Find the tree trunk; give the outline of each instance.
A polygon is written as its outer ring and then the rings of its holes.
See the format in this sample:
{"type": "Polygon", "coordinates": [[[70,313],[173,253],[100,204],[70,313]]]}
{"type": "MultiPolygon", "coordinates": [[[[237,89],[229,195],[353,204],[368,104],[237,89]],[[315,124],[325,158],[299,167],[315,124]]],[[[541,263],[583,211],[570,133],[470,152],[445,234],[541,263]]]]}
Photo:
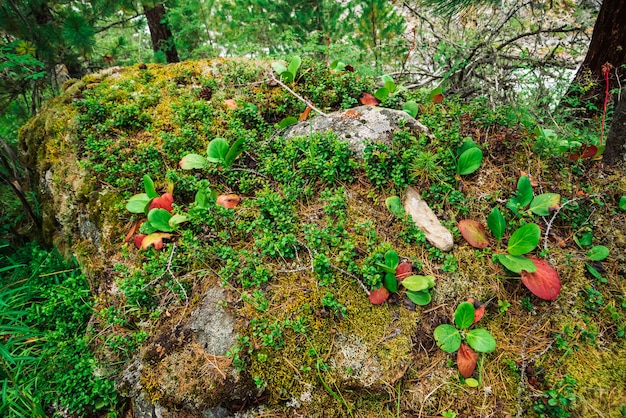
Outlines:
{"type": "MultiPolygon", "coordinates": [[[[608,90],[619,86],[618,81],[623,80],[626,73],[624,66],[626,62],[626,0],[603,0],[593,31],[592,37],[586,57],[576,75],[574,84],[578,82],[583,85],[589,85],[589,81],[595,86],[580,97],[581,101],[593,103],[598,110],[603,111],[607,92],[606,73],[608,69],[608,90]]],[[[613,134],[608,136],[603,160],[608,163],[615,162],[618,155],[623,155],[623,136],[619,137],[618,133],[625,134],[624,123],[626,119],[626,107],[622,102],[622,106],[618,105],[614,111],[612,124],[622,125],[615,128],[611,127],[613,134]]],[[[570,90],[567,95],[574,96],[580,95],[570,90]]]]}
{"type": "Polygon", "coordinates": [[[154,4],[150,2],[143,1],[142,4],[147,21],[151,36],[152,44],[154,52],[162,51],[166,57],[166,61],[169,63],[179,62],[178,54],[174,42],[172,34],[165,20],[165,8],[162,3],[154,4]]]}
{"type": "Polygon", "coordinates": [[[606,164],[614,164],[625,160],[626,154],[626,95],[622,95],[622,97],[615,109],[611,125],[607,139],[607,146],[603,155],[603,159],[606,164]]]}

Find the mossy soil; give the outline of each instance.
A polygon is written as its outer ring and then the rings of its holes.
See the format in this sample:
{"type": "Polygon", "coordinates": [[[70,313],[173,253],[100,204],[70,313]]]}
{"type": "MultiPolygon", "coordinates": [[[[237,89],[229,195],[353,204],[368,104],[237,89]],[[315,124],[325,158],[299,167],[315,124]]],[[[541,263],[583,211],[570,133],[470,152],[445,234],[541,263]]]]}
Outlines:
{"type": "MultiPolygon", "coordinates": [[[[79,258],[97,301],[91,324],[92,346],[111,380],[119,376],[126,362],[138,357],[145,363],[140,381],[151,400],[189,417],[218,404],[233,412],[279,416],[438,416],[449,410],[460,416],[623,416],[626,406],[625,277],[626,214],[618,210],[618,201],[626,192],[623,166],[609,168],[593,161],[569,161],[566,155],[555,155],[553,144],[537,139],[522,111],[509,107],[490,109],[481,100],[463,104],[452,97],[439,104],[429,103],[425,92],[402,91],[381,104],[395,108],[411,98],[421,104],[418,119],[432,130],[433,137],[397,130],[390,146],[370,145],[361,161],[331,133],[285,139],[276,124],[286,116],[299,116],[307,106],[269,78],[270,63],[245,60],[215,60],[164,66],[116,68],[67,83],[65,94],[53,100],[21,130],[23,150],[40,175],[46,239],[79,258]],[[460,237],[456,222],[467,217],[482,222],[496,205],[508,220],[507,237],[520,223],[535,222],[542,227],[542,242],[534,254],[545,258],[558,272],[564,288],[555,302],[535,298],[516,277],[493,261],[495,240],[484,250],[473,249],[460,237]],[[455,356],[440,351],[432,336],[438,324],[451,323],[455,307],[470,296],[486,303],[487,313],[479,324],[495,335],[497,350],[480,358],[477,387],[469,387],[456,371],[455,356]],[[124,209],[126,199],[141,191],[141,176],[149,173],[161,191],[173,191],[176,211],[188,217],[162,250],[138,250],[123,238],[138,219],[124,209]],[[371,305],[359,281],[371,290],[382,283],[376,264],[390,248],[412,263],[417,273],[436,277],[430,305],[414,306],[401,290],[382,306],[371,305]],[[226,292],[220,306],[236,319],[238,340],[228,353],[205,353],[184,326],[208,289],[217,285],[226,292]],[[385,199],[414,184],[455,238],[455,248],[447,254],[431,246],[411,222],[393,217],[384,206],[385,199]],[[556,216],[514,215],[504,207],[521,174],[532,175],[535,193],[559,192],[563,206],[556,216]],[[204,153],[208,142],[218,135],[231,142],[245,137],[245,150],[229,170],[215,165],[194,172],[180,170],[178,163],[187,153],[204,153]],[[468,135],[483,149],[484,161],[475,175],[455,177],[455,151],[468,135]],[[231,211],[214,205],[204,209],[193,202],[198,189],[207,189],[240,194],[243,203],[231,211]],[[611,255],[603,262],[591,262],[586,255],[591,244],[608,246],[611,255]],[[235,377],[246,398],[230,399],[223,382],[235,377]],[[586,263],[601,271],[602,280],[588,273],[586,263]]],[[[326,112],[356,106],[360,95],[375,90],[374,80],[348,72],[334,73],[312,62],[305,62],[292,88],[326,112]]]]}

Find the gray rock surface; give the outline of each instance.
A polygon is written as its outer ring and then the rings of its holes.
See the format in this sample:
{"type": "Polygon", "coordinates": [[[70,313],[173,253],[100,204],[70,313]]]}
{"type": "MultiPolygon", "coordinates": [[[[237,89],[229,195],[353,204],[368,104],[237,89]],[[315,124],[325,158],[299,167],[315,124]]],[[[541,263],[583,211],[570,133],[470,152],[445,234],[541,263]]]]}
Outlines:
{"type": "Polygon", "coordinates": [[[309,135],[313,132],[325,132],[330,130],[349,143],[351,148],[357,156],[362,156],[367,143],[378,142],[390,144],[393,132],[403,126],[410,128],[417,134],[421,133],[428,134],[428,128],[423,125],[407,113],[402,111],[374,106],[361,106],[350,109],[331,113],[326,116],[318,116],[306,121],[300,122],[288,128],[285,134],[286,137],[305,136],[309,135]]]}
{"type": "Polygon", "coordinates": [[[225,354],[236,341],[235,326],[234,319],[217,303],[225,298],[224,291],[219,288],[211,288],[206,293],[200,306],[192,313],[190,323],[190,328],[196,338],[196,341],[208,354],[220,356],[225,354]]]}
{"type": "Polygon", "coordinates": [[[405,211],[410,215],[417,226],[423,232],[430,243],[441,250],[446,252],[452,249],[454,244],[452,235],[441,223],[432,210],[425,201],[421,199],[418,191],[414,187],[410,186],[406,190],[406,194],[404,204],[405,211]]]}

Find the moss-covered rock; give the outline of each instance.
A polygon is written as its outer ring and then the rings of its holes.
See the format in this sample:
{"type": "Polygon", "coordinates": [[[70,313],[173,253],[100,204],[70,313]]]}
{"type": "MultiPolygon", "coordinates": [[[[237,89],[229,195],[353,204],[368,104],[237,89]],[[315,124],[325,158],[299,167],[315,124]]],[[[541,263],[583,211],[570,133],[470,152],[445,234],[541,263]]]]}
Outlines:
{"type": "MultiPolygon", "coordinates": [[[[20,132],[25,161],[37,173],[44,217],[44,238],[80,261],[96,298],[90,338],[105,375],[117,380],[120,393],[135,400],[137,414],[154,412],[166,416],[208,416],[256,409],[275,416],[434,416],[451,409],[461,416],[549,415],[551,389],[573,386],[564,409],[587,412],[597,409],[615,417],[626,396],[623,386],[625,349],[624,256],[626,220],[616,203],[626,192],[622,167],[610,169],[560,158],[545,159],[528,153],[533,137],[482,104],[462,105],[448,98],[444,106],[427,102],[424,93],[403,91],[393,100],[412,99],[420,102],[421,121],[434,133],[430,136],[401,123],[385,131],[386,142],[367,144],[359,155],[334,133],[321,132],[286,138],[277,123],[287,116],[299,116],[308,106],[269,78],[269,62],[220,59],[176,64],[114,68],[67,83],[65,93],[50,102],[20,132]],[[557,269],[564,286],[555,302],[540,301],[491,256],[503,252],[506,244],[475,250],[462,240],[455,225],[466,217],[484,222],[494,206],[499,206],[508,221],[507,237],[523,222],[537,222],[543,233],[537,253],[557,269]],[[436,326],[451,322],[455,307],[470,296],[487,303],[487,314],[479,324],[496,336],[497,351],[481,356],[475,376],[480,387],[470,388],[454,369],[455,356],[439,350],[432,336],[436,326]],[[381,286],[384,254],[392,249],[413,265],[414,273],[436,277],[430,305],[415,307],[402,287],[383,305],[371,305],[366,292],[381,286]],[[173,193],[173,211],[183,222],[171,227],[161,249],[136,249],[136,235],[151,232],[144,216],[126,211],[128,198],[144,191],[142,176],[154,179],[156,194],[173,193]],[[413,184],[454,236],[455,246],[449,254],[432,247],[413,223],[393,216],[384,205],[387,197],[400,194],[413,184]],[[513,195],[521,169],[534,175],[539,190],[561,193],[563,207],[551,217],[510,213],[503,204],[513,195]],[[232,167],[214,160],[197,170],[182,170],[178,162],[189,153],[205,156],[208,143],[216,137],[244,144],[232,167]],[[486,154],[481,169],[471,176],[456,177],[456,148],[470,134],[486,154]],[[593,245],[607,245],[611,256],[599,264],[588,261],[589,244],[575,244],[591,230],[593,245]],[[213,204],[214,193],[235,193],[243,199],[233,210],[213,204]],[[602,272],[602,281],[589,273],[587,264],[602,272]]],[[[361,94],[375,89],[374,81],[354,73],[335,72],[307,61],[291,88],[327,113],[355,107],[361,94]]]]}

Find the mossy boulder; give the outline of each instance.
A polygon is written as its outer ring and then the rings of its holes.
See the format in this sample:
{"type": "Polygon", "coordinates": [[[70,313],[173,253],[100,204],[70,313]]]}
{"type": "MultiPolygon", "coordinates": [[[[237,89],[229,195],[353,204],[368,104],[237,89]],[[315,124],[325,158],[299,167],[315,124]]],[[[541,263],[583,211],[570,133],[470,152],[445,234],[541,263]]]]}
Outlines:
{"type": "MultiPolygon", "coordinates": [[[[595,408],[613,412],[625,395],[623,386],[624,328],[623,286],[626,219],[615,203],[626,193],[622,167],[610,169],[527,151],[532,135],[502,115],[481,105],[431,104],[424,92],[403,91],[382,105],[394,107],[406,99],[420,102],[420,119],[432,135],[410,118],[384,130],[385,141],[368,143],[356,150],[336,133],[311,131],[288,137],[278,124],[287,116],[300,116],[308,106],[271,80],[269,62],[238,59],[113,68],[66,83],[65,92],[49,102],[20,132],[24,160],[37,174],[44,221],[44,239],[79,260],[94,293],[95,307],[89,330],[102,375],[116,380],[120,394],[132,398],[136,415],[157,413],[163,416],[225,416],[250,410],[278,416],[436,416],[449,409],[468,416],[542,413],[534,393],[557,387],[569,373],[580,386],[593,381],[594,390],[578,391],[586,402],[568,406],[586,413],[595,408]],[[513,195],[520,170],[531,171],[543,189],[562,194],[564,206],[552,221],[524,213],[521,218],[506,212],[510,225],[536,221],[548,235],[542,254],[559,272],[563,285],[562,295],[554,302],[539,301],[491,256],[499,250],[494,241],[484,250],[471,249],[458,234],[457,221],[470,217],[484,222],[491,209],[513,195]],[[468,387],[453,367],[455,357],[438,350],[432,332],[441,323],[451,323],[455,307],[470,296],[487,302],[487,313],[480,324],[494,335],[499,347],[479,361],[479,388],[468,387]],[[171,229],[161,248],[136,249],[133,238],[147,229],[142,214],[130,214],[125,205],[132,196],[144,191],[142,176],[150,175],[158,194],[173,194],[173,211],[185,220],[171,229]],[[371,304],[366,293],[381,286],[384,275],[379,266],[390,249],[412,264],[414,273],[436,277],[430,304],[416,307],[402,287],[382,305],[371,304]],[[448,254],[432,246],[410,220],[392,215],[385,206],[386,197],[402,194],[412,184],[453,236],[456,244],[448,254]],[[182,170],[178,162],[189,153],[205,156],[208,143],[219,136],[231,144],[243,139],[243,151],[229,168],[211,160],[202,169],[182,170]],[[474,175],[457,178],[455,152],[466,136],[472,136],[486,154],[484,164],[474,175]],[[578,247],[573,239],[592,229],[594,242],[610,247],[611,257],[602,263],[604,283],[591,276],[586,268],[588,247],[578,247]],[[234,209],[222,208],[211,199],[217,193],[235,193],[242,199],[234,209]],[[578,367],[584,359],[606,362],[593,380],[591,368],[578,367]]],[[[304,63],[291,88],[324,112],[355,112],[361,93],[375,90],[374,80],[356,73],[332,71],[311,61],[304,63]]]]}

